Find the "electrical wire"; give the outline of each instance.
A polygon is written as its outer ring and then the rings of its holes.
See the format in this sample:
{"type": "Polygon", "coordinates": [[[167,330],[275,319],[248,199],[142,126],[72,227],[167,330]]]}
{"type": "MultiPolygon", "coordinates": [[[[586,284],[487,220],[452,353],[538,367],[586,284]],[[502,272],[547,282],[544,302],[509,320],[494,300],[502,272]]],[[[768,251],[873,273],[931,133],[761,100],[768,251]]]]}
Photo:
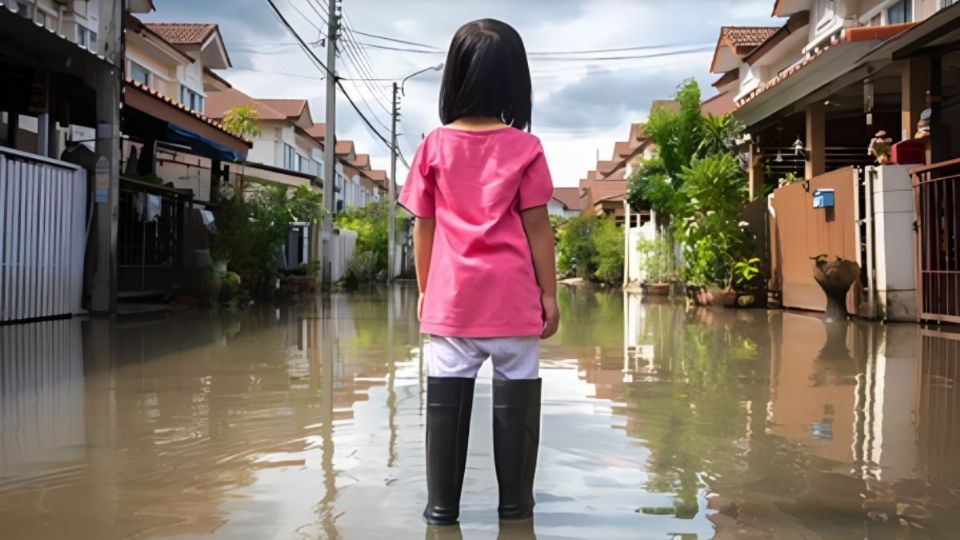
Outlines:
{"type": "Polygon", "coordinates": [[[392,147],[391,143],[378,131],[374,127],[370,121],[357,105],[333,72],[321,61],[303,39],[296,31],[277,6],[274,0],[266,0],[274,11],[281,23],[292,35],[300,44],[303,51],[308,55],[309,59],[329,77],[333,77],[336,85],[354,110],[375,137],[387,146],[389,151],[392,147]]]}

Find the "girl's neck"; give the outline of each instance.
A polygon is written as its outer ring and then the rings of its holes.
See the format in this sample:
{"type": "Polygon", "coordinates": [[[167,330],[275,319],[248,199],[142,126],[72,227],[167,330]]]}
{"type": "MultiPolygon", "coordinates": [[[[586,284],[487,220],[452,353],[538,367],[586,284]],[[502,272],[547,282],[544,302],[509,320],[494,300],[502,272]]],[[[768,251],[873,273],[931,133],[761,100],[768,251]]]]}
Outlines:
{"type": "Polygon", "coordinates": [[[508,126],[499,119],[494,117],[461,117],[450,123],[445,126],[450,128],[471,131],[485,131],[507,127],[508,126]]]}

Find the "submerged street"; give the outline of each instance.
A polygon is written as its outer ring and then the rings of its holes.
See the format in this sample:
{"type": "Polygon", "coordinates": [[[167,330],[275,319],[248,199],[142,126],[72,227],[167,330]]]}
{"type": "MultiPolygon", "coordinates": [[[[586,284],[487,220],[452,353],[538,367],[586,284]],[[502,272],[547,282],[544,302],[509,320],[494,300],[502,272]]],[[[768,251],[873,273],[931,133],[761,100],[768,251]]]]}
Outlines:
{"type": "MultiPolygon", "coordinates": [[[[424,538],[497,538],[496,485],[492,464],[489,364],[483,369],[475,403],[460,529],[428,531],[419,517],[425,497],[423,439],[425,375],[416,318],[416,288],[399,285],[391,290],[327,296],[284,309],[265,308],[239,314],[190,312],[156,320],[107,322],[76,319],[0,327],[0,537],[14,539],[71,538],[424,538]]],[[[561,289],[562,330],[543,346],[544,395],[542,449],[536,481],[535,538],[946,538],[960,525],[960,433],[957,429],[960,346],[957,336],[906,325],[881,325],[858,321],[827,327],[817,315],[763,310],[690,309],[671,303],[642,303],[640,296],[587,289],[561,289]]],[[[530,525],[502,531],[500,538],[534,538],[530,525]]]]}

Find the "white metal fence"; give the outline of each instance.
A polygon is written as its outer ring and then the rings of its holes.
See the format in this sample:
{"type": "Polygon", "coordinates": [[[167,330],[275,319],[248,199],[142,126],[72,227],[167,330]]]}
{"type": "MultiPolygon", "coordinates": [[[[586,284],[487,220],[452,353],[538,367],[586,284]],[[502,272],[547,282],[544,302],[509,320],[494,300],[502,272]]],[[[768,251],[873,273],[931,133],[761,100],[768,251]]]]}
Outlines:
{"type": "Polygon", "coordinates": [[[331,270],[331,281],[335,282],[339,281],[345,276],[348,264],[353,255],[355,248],[358,234],[356,232],[343,229],[338,229],[333,236],[331,270]]]}
{"type": "Polygon", "coordinates": [[[85,170],[75,165],[6,148],[0,147],[0,264],[0,323],[14,321],[70,315],[80,310],[85,242],[87,184],[85,170]]]}

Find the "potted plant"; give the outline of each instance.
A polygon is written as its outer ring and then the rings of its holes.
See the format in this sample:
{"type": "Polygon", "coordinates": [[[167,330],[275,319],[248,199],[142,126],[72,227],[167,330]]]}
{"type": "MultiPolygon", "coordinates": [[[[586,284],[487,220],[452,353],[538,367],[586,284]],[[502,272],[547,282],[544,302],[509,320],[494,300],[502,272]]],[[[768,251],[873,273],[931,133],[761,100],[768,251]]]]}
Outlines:
{"type": "Polygon", "coordinates": [[[638,250],[644,255],[643,266],[645,277],[642,287],[645,293],[652,296],[669,296],[672,259],[672,244],[666,236],[660,236],[653,240],[645,240],[639,243],[638,250]]]}
{"type": "Polygon", "coordinates": [[[868,154],[875,157],[877,164],[883,165],[889,162],[891,151],[891,146],[893,142],[892,138],[889,138],[884,130],[879,130],[871,140],[868,147],[868,154]]]}
{"type": "Polygon", "coordinates": [[[761,286],[757,286],[756,282],[760,275],[760,270],[759,266],[761,261],[758,257],[754,257],[736,262],[733,267],[733,282],[737,293],[735,303],[736,307],[749,307],[757,305],[761,303],[765,292],[761,286]]]}

